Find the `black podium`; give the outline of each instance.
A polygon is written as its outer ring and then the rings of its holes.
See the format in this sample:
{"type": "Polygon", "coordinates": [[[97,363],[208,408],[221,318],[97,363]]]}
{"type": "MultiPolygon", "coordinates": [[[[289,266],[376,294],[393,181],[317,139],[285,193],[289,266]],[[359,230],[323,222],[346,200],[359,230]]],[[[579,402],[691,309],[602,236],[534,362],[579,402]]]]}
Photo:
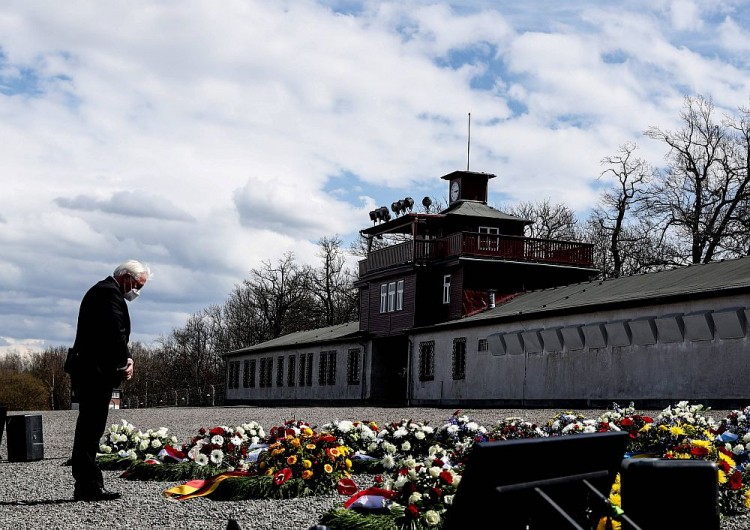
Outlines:
{"type": "Polygon", "coordinates": [[[42,419],[42,415],[14,415],[7,417],[7,431],[6,436],[8,452],[8,460],[14,462],[19,462],[39,460],[44,459],[44,447],[43,440],[42,419]]]}

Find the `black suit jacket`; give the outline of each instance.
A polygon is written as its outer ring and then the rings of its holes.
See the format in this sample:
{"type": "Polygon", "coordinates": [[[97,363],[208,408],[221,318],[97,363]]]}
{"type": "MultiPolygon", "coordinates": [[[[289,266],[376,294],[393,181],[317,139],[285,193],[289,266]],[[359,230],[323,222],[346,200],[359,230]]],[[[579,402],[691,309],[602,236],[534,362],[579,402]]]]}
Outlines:
{"type": "Polygon", "coordinates": [[[128,345],[130,332],[130,321],[127,305],[119,286],[111,276],[95,284],[85,295],[80,306],[75,343],[74,348],[81,353],[81,362],[77,371],[72,374],[74,386],[105,386],[114,387],[119,385],[122,379],[118,369],[125,366],[129,357],[128,345]]]}

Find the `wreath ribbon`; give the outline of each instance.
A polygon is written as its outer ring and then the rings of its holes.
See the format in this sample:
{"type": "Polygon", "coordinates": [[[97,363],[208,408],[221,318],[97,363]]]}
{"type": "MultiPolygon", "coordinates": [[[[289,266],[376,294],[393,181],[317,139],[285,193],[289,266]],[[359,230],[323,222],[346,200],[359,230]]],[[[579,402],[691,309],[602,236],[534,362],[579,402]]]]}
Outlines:
{"type": "Polygon", "coordinates": [[[162,494],[171,500],[181,501],[197,497],[210,495],[214,491],[215,491],[221,482],[230,477],[248,477],[258,475],[254,472],[234,471],[216,475],[205,480],[194,480],[178,486],[165,490],[162,494]]]}

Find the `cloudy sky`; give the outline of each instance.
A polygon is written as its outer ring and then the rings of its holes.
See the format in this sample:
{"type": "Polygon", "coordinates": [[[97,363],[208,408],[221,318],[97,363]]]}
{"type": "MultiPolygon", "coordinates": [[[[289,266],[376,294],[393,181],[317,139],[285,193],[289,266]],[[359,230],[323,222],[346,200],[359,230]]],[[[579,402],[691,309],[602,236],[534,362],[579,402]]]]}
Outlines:
{"type": "Polygon", "coordinates": [[[600,160],[626,141],[638,141],[643,157],[660,164],[665,150],[641,135],[649,125],[675,129],[684,94],[704,94],[729,113],[750,98],[750,9],[744,1],[637,0],[628,2],[488,1],[425,2],[194,0],[109,2],[5,0],[0,11],[0,352],[73,343],[79,300],[90,285],[107,276],[123,259],[137,258],[150,264],[155,276],[132,307],[133,339],[148,342],[182,324],[189,314],[225,300],[232,287],[263,261],[292,250],[301,262],[314,262],[318,238],[339,233],[346,242],[369,224],[368,210],[407,196],[446,196],[443,174],[466,167],[467,112],[472,114],[472,170],[492,172],[490,204],[550,198],[583,214],[598,200],[600,160]]]}

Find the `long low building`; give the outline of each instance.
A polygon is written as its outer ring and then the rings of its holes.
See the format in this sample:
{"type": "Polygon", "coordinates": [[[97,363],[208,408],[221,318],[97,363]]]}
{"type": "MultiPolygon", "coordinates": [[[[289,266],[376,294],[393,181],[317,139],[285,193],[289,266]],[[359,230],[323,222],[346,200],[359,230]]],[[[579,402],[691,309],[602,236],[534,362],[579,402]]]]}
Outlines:
{"type": "Polygon", "coordinates": [[[639,407],[659,407],[684,399],[725,407],[746,406],[750,401],[750,257],[605,280],[587,280],[598,272],[592,266],[590,245],[522,237],[525,221],[503,214],[485,204],[487,181],[494,176],[481,173],[458,172],[442,177],[450,181],[451,205],[440,214],[405,214],[362,231],[369,238],[392,232],[411,237],[406,243],[374,250],[360,263],[360,321],[292,334],[226,354],[227,366],[226,403],[263,405],[371,403],[409,405],[496,407],[513,406],[585,407],[636,401],[639,407]]]}

